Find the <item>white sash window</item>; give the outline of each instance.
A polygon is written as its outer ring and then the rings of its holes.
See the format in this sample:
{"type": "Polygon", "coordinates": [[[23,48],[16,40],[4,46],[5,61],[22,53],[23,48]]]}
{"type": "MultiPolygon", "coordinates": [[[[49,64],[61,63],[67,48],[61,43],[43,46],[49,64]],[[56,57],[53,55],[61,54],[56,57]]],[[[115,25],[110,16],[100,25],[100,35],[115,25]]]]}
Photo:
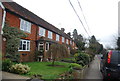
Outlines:
{"type": "Polygon", "coordinates": [[[64,43],[65,42],[65,38],[63,36],[62,38],[62,42],[64,43]]]}
{"type": "Polygon", "coordinates": [[[60,36],[57,34],[56,35],[56,41],[59,41],[60,36]]]}
{"type": "Polygon", "coordinates": [[[53,38],[52,33],[51,31],[48,31],[48,38],[52,39],[53,38]]]}
{"type": "Polygon", "coordinates": [[[20,30],[24,30],[23,31],[31,33],[31,23],[22,19],[21,18],[20,26],[20,30]]]}
{"type": "Polygon", "coordinates": [[[44,36],[45,38],[45,29],[41,27],[39,27],[39,34],[40,36],[44,36]]]}

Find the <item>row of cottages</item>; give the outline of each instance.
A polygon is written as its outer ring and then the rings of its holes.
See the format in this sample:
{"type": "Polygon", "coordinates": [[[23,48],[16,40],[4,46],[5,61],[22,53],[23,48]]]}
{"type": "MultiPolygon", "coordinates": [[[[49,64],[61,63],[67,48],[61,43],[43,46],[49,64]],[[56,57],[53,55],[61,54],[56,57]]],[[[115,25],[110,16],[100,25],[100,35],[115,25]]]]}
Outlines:
{"type": "MultiPolygon", "coordinates": [[[[44,53],[39,56],[38,55],[38,59],[46,56],[46,52],[50,49],[50,45],[54,43],[65,44],[66,44],[69,50],[70,46],[74,49],[76,48],[76,46],[74,42],[70,36],[69,34],[64,33],[64,28],[60,28],[62,29],[60,30],[54,26],[42,19],[30,11],[24,8],[18,4],[14,2],[3,2],[1,3],[0,4],[0,24],[1,34],[2,36],[3,32],[2,30],[4,26],[5,20],[9,25],[11,27],[16,27],[21,30],[29,36],[25,38],[20,40],[20,45],[19,50],[20,54],[21,62],[34,61],[33,59],[35,52],[36,48],[38,50],[45,50],[42,52],[44,53]]],[[[6,39],[3,36],[2,41],[2,52],[4,58],[5,52],[6,39]]]]}

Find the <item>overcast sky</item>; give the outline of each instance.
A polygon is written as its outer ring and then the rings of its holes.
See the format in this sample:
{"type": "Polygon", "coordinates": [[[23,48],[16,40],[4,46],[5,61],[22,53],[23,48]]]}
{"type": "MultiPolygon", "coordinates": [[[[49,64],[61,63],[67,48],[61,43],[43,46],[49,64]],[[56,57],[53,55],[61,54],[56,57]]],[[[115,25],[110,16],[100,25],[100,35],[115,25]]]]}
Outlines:
{"type": "MultiPolygon", "coordinates": [[[[79,0],[80,3],[82,7],[83,12],[81,10],[77,1],[78,0],[71,0],[71,2],[75,8],[78,14],[84,25],[90,36],[95,35],[95,36],[99,42],[105,46],[108,46],[113,47],[115,43],[115,37],[117,37],[118,31],[118,1],[120,0],[79,0]],[[82,12],[83,14],[84,12],[85,19],[86,17],[87,24],[86,24],[82,12]],[[87,25],[88,23],[88,27],[87,25]]],[[[88,37],[88,36],[79,20],[69,2],[69,0],[13,0],[16,2],[34,13],[43,19],[52,24],[60,29],[61,28],[65,28],[65,33],[70,32],[72,33],[74,29],[77,29],[78,33],[83,35],[84,37],[88,37]]]]}

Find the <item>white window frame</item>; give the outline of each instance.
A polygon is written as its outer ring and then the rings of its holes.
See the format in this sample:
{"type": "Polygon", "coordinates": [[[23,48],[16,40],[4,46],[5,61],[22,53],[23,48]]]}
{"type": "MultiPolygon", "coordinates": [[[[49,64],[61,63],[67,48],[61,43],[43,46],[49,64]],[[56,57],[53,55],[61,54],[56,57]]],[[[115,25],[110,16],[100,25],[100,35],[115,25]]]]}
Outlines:
{"type": "Polygon", "coordinates": [[[31,33],[31,23],[23,19],[20,19],[20,30],[30,33],[31,33]]]}
{"type": "Polygon", "coordinates": [[[60,39],[60,37],[57,33],[56,35],[56,41],[59,41],[60,39]]]}
{"type": "Polygon", "coordinates": [[[63,36],[62,38],[62,42],[64,43],[65,42],[65,38],[63,36]]]}
{"type": "Polygon", "coordinates": [[[42,42],[41,41],[38,45],[38,50],[41,51],[40,48],[40,46],[43,46],[43,51],[44,49],[44,43],[42,42]]]}
{"type": "Polygon", "coordinates": [[[50,31],[48,31],[48,38],[51,39],[53,38],[52,32],[50,31]]]}
{"type": "Polygon", "coordinates": [[[45,47],[45,51],[48,51],[49,49],[49,44],[50,43],[46,42],[45,47]],[[46,46],[48,44],[47,48],[46,50],[46,46]]]}
{"type": "Polygon", "coordinates": [[[73,41],[73,45],[74,47],[74,43],[73,41]]]}
{"type": "Polygon", "coordinates": [[[46,30],[44,28],[40,27],[39,28],[39,34],[40,36],[44,36],[45,38],[45,34],[46,30]]]}
{"type": "Polygon", "coordinates": [[[68,44],[68,39],[66,39],[66,44],[68,44]]]}
{"type": "Polygon", "coordinates": [[[72,41],[70,41],[71,46],[72,45],[72,41]]]}
{"type": "Polygon", "coordinates": [[[19,49],[18,51],[30,51],[30,40],[25,40],[21,39],[20,42],[21,43],[22,41],[22,48],[21,50],[19,46],[19,49]],[[26,46],[26,50],[23,50],[23,45],[25,44],[26,46]],[[25,41],[26,43],[24,43],[25,41]],[[28,44],[29,42],[29,46],[28,44]],[[27,48],[28,48],[28,49],[27,50],[27,48]]]}

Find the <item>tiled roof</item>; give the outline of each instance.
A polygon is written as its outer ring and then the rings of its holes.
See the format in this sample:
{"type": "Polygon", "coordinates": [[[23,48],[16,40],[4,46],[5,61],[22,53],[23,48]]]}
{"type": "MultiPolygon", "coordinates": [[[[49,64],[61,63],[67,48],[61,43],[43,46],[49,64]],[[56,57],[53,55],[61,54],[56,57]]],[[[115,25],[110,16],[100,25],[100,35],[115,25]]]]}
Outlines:
{"type": "Polygon", "coordinates": [[[71,39],[71,37],[62,31],[57,28],[51,24],[47,22],[33,13],[30,11],[24,8],[18,4],[14,2],[3,2],[3,4],[6,10],[18,15],[23,18],[33,23],[43,27],[46,29],[47,29],[53,32],[65,37],[69,39],[71,39]]]}

